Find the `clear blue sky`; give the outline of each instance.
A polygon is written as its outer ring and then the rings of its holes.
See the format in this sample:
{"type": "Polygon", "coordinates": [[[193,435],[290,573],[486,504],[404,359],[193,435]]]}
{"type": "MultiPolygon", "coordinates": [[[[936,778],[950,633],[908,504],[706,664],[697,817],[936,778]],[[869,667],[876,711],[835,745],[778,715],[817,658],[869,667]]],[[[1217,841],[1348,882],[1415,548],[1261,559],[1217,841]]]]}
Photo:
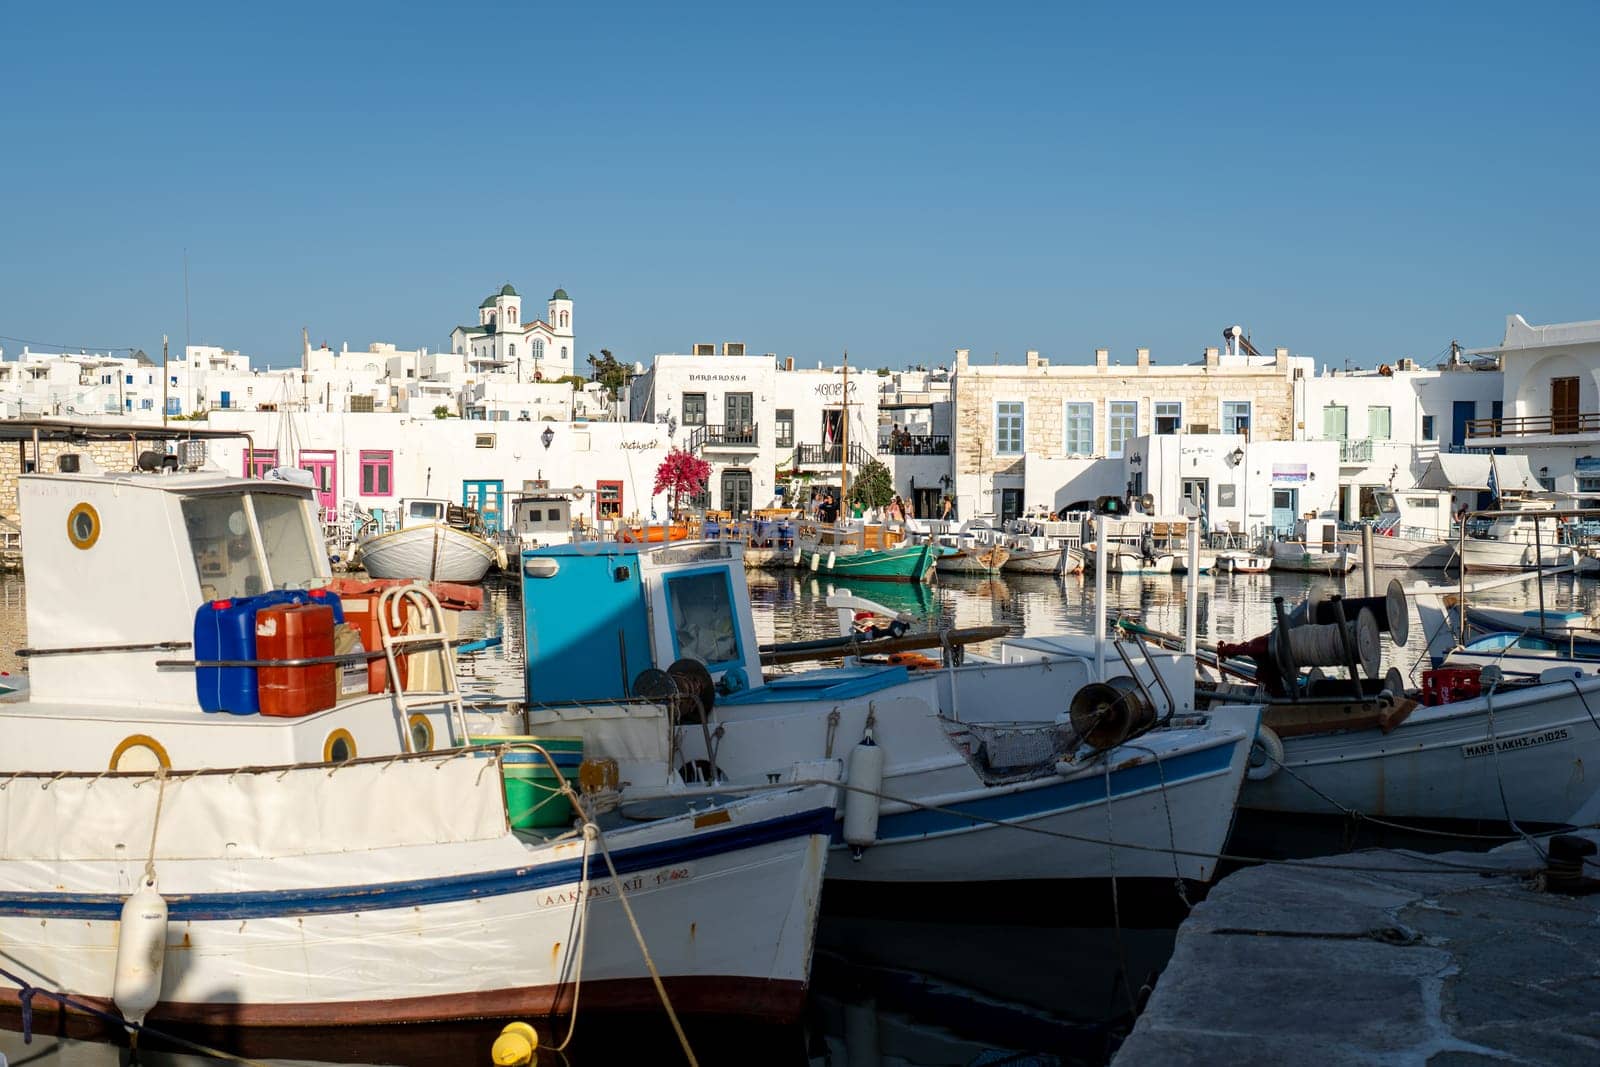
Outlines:
{"type": "Polygon", "coordinates": [[[296,358],[302,324],[315,342],[441,347],[487,292],[508,279],[540,303],[557,284],[573,293],[580,354],[607,347],[629,360],[730,338],[809,363],[848,350],[863,364],[943,363],[956,346],[1015,362],[1034,347],[1058,362],[1086,360],[1102,344],[1127,363],[1142,344],[1160,361],[1187,361],[1239,321],[1262,347],[1281,344],[1333,364],[1437,355],[1453,336],[1472,346],[1497,342],[1507,311],[1538,321],[1599,318],[1600,4],[1173,5],[981,4],[323,4],[5,5],[0,17],[0,335],[74,345],[181,345],[185,331],[182,254],[189,249],[193,341],[223,344],[279,364],[296,358]]]}

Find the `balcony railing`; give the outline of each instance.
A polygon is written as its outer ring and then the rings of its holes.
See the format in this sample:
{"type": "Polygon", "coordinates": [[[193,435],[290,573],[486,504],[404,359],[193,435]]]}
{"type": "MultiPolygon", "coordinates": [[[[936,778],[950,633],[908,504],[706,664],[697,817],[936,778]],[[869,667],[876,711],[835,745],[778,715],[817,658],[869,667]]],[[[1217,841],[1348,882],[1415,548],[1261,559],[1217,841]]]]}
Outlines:
{"type": "MultiPolygon", "coordinates": [[[[839,466],[842,458],[842,448],[840,444],[828,445],[802,444],[796,447],[795,462],[797,466],[839,466]]],[[[850,464],[857,468],[873,458],[872,453],[858,443],[851,443],[850,448],[850,464]]]]}
{"type": "Polygon", "coordinates": [[[730,426],[718,424],[712,424],[699,427],[692,432],[689,441],[689,451],[696,451],[704,447],[728,447],[753,448],[758,446],[758,427],[752,424],[730,426]]]}
{"type": "Polygon", "coordinates": [[[950,448],[950,436],[943,434],[901,434],[897,440],[892,434],[880,440],[879,452],[895,455],[948,455],[950,448]]]}
{"type": "Polygon", "coordinates": [[[1359,440],[1340,440],[1340,463],[1345,464],[1364,464],[1372,462],[1373,450],[1372,440],[1368,439],[1359,440]]]}
{"type": "Polygon", "coordinates": [[[1565,413],[1557,415],[1523,416],[1471,420],[1466,423],[1467,438],[1490,438],[1541,435],[1555,435],[1600,432],[1600,412],[1584,413],[1565,413]]]}

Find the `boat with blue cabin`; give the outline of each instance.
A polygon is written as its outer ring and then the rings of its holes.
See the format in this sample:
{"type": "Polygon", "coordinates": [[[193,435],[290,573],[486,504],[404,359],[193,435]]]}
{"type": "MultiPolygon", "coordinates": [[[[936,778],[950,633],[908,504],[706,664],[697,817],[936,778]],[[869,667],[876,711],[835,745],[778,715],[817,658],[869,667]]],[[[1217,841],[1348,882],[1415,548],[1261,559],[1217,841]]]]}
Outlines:
{"type": "Polygon", "coordinates": [[[544,729],[559,733],[617,729],[617,714],[595,712],[649,695],[674,709],[665,744],[674,752],[671,791],[704,781],[723,788],[759,788],[807,760],[843,776],[828,876],[836,880],[895,884],[1117,878],[1208,881],[1228,835],[1259,713],[1243,706],[1196,714],[1193,658],[1132,643],[1073,637],[1009,637],[1001,630],[907,633],[908,620],[881,608],[886,624],[861,633],[862,616],[875,614],[873,604],[839,587],[828,599],[839,614],[840,632],[796,645],[763,648],[758,641],[742,561],[730,546],[706,542],[664,547],[595,543],[534,550],[522,556],[528,715],[544,729]],[[976,635],[995,641],[988,658],[967,647],[976,635]]]}

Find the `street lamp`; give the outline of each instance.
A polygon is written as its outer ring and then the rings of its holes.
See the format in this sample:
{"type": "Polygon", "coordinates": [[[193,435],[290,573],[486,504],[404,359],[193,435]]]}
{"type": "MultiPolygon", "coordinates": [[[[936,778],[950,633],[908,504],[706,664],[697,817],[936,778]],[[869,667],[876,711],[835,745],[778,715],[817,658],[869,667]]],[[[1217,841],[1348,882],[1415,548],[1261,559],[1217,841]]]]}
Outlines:
{"type": "Polygon", "coordinates": [[[547,451],[554,439],[555,435],[553,428],[547,426],[541,435],[541,442],[547,451]]]}

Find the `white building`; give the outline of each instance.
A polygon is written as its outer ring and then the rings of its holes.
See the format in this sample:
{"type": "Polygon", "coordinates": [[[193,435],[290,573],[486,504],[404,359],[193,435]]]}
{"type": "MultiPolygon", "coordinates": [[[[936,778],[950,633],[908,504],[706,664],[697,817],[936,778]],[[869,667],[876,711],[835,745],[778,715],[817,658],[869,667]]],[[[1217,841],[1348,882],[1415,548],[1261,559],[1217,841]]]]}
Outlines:
{"type": "Polygon", "coordinates": [[[520,296],[509,282],[479,305],[478,324],[457,326],[450,332],[451,353],[465,357],[467,368],[475,378],[504,375],[517,382],[551,381],[574,373],[577,350],[573,330],[573,304],[565,289],[557,288],[547,303],[547,319],[526,320],[520,296]]]}
{"type": "Polygon", "coordinates": [[[1490,417],[1480,416],[1465,425],[1465,443],[1470,448],[1501,449],[1527,455],[1530,466],[1546,489],[1580,495],[1582,506],[1600,506],[1600,320],[1531,326],[1520,314],[1508,315],[1502,343],[1472,354],[1498,359],[1502,369],[1502,392],[1490,417]]]}

